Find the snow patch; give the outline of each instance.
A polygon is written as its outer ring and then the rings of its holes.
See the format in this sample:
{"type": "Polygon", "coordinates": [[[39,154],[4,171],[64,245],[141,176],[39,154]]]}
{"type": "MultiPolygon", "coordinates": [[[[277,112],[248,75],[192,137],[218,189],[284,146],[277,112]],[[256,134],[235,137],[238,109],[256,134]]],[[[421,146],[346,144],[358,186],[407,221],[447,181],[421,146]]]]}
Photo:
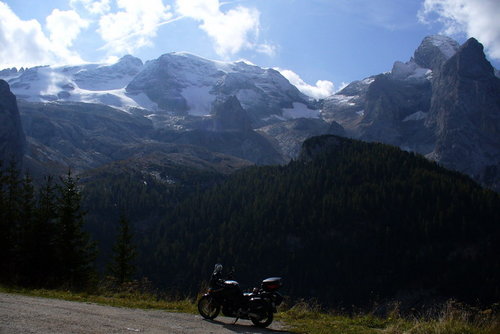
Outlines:
{"type": "MultiPolygon", "coordinates": [[[[142,92],[138,94],[131,94],[123,92],[126,96],[136,103],[136,107],[153,111],[158,111],[158,104],[150,100],[148,96],[142,92]]],[[[131,105],[132,108],[135,105],[131,105]]]]}
{"type": "Polygon", "coordinates": [[[420,67],[416,69],[415,70],[408,78],[412,78],[417,79],[423,78],[430,79],[432,76],[432,70],[420,67]]]}
{"type": "Polygon", "coordinates": [[[431,43],[435,46],[439,48],[442,53],[449,59],[450,58],[455,54],[457,50],[457,46],[456,42],[452,39],[446,36],[439,35],[435,35],[430,38],[431,43]]]}
{"type": "Polygon", "coordinates": [[[297,102],[293,102],[293,108],[286,108],[282,109],[283,111],[283,116],[288,119],[303,118],[319,118],[320,116],[320,111],[318,110],[309,109],[305,104],[297,102]]]}
{"type": "Polygon", "coordinates": [[[355,103],[351,101],[358,96],[351,96],[339,94],[337,94],[329,97],[328,100],[334,103],[341,105],[351,106],[355,106],[355,103]]]}
{"type": "Polygon", "coordinates": [[[217,96],[210,94],[210,87],[206,86],[200,86],[202,87],[194,86],[190,86],[183,89],[181,93],[183,97],[187,102],[189,109],[187,114],[194,116],[209,116],[211,110],[212,104],[217,96]]]}
{"type": "Polygon", "coordinates": [[[109,71],[103,77],[96,74],[99,66],[95,64],[87,64],[82,66],[60,67],[39,67],[30,69],[18,77],[12,79],[9,83],[14,94],[29,101],[36,102],[64,101],[106,104],[125,111],[131,108],[136,108],[158,110],[157,104],[153,102],[143,93],[135,95],[131,94],[127,94],[125,88],[132,76],[117,74],[111,77],[109,71]]]}
{"type": "Polygon", "coordinates": [[[408,116],[404,119],[403,118],[403,122],[412,121],[416,121],[425,119],[427,117],[427,113],[426,113],[422,111],[418,111],[408,116]]]}
{"type": "Polygon", "coordinates": [[[273,121],[286,121],[287,119],[281,116],[274,114],[273,114],[268,117],[261,119],[266,122],[273,121]]]}
{"type": "Polygon", "coordinates": [[[405,63],[400,62],[396,61],[393,66],[391,74],[394,78],[402,80],[407,79],[428,79],[432,72],[430,69],[420,67],[413,61],[405,63]]]}
{"type": "Polygon", "coordinates": [[[373,77],[368,77],[370,78],[366,78],[361,81],[364,84],[369,85],[375,81],[375,78],[373,77]]]}

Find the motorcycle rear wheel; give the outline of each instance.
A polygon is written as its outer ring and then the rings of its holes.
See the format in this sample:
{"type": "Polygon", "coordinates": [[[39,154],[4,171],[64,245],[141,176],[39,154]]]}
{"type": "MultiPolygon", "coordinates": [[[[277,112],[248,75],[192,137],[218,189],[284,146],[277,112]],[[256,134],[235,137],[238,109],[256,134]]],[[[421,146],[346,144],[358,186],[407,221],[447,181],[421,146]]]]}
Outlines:
{"type": "Polygon", "coordinates": [[[199,300],[198,305],[198,310],[200,314],[203,318],[211,320],[215,319],[218,315],[220,311],[220,305],[215,302],[212,297],[206,296],[204,296],[199,300]]]}
{"type": "Polygon", "coordinates": [[[250,319],[255,326],[262,328],[264,328],[268,326],[272,323],[273,319],[273,313],[271,310],[267,310],[265,316],[261,318],[253,318],[253,317],[250,319]]]}

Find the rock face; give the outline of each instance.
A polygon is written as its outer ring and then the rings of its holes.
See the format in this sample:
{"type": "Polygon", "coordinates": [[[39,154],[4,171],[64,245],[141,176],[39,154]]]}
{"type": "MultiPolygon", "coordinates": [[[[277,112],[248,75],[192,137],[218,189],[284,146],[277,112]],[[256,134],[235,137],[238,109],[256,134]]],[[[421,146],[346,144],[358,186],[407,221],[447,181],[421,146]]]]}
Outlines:
{"type": "Polygon", "coordinates": [[[446,62],[441,69],[439,76],[433,81],[433,93],[431,106],[426,126],[434,131],[436,138],[435,148],[428,156],[433,159],[448,167],[464,172],[483,182],[500,189],[500,80],[495,76],[494,69],[484,56],[483,47],[477,40],[471,38],[465,44],[461,46],[457,53],[446,62]]]}
{"type": "Polygon", "coordinates": [[[244,132],[252,130],[250,119],[247,112],[243,109],[239,101],[234,95],[224,100],[217,101],[214,103],[213,110],[214,115],[213,120],[213,131],[239,131],[244,132]]]}
{"type": "Polygon", "coordinates": [[[422,68],[426,68],[434,71],[438,71],[444,62],[445,62],[456,53],[460,46],[458,42],[446,36],[436,35],[425,37],[420,46],[416,50],[414,54],[413,61],[422,68]]]}
{"type": "Polygon", "coordinates": [[[4,167],[10,161],[14,160],[18,166],[21,166],[25,145],[25,138],[20,119],[20,116],[17,105],[16,98],[11,92],[8,84],[4,80],[0,80],[0,160],[4,163],[4,167]]]}
{"type": "Polygon", "coordinates": [[[367,90],[364,108],[364,116],[358,124],[357,138],[368,141],[379,141],[381,137],[385,143],[402,147],[408,150],[424,152],[431,149],[430,144],[432,137],[422,126],[424,117],[430,106],[431,86],[429,80],[404,80],[394,79],[389,75],[381,75],[376,77],[367,90]]]}
{"type": "Polygon", "coordinates": [[[487,186],[500,190],[500,125],[500,98],[499,81],[495,70],[485,58],[482,45],[474,39],[470,39],[461,46],[450,38],[442,36],[430,36],[425,38],[408,63],[395,62],[391,72],[372,77],[352,83],[341,91],[323,101],[322,108],[323,117],[336,121],[344,127],[348,136],[369,141],[377,141],[398,146],[406,150],[418,152],[438,162],[446,167],[466,173],[487,186]]]}
{"type": "Polygon", "coordinates": [[[311,137],[327,134],[334,134],[340,136],[345,136],[344,128],[334,121],[330,124],[321,119],[317,119],[313,118],[309,119],[305,118],[299,118],[293,120],[277,123],[260,128],[258,131],[273,139],[277,148],[282,154],[286,160],[296,159],[301,151],[302,143],[307,139],[311,137]]]}

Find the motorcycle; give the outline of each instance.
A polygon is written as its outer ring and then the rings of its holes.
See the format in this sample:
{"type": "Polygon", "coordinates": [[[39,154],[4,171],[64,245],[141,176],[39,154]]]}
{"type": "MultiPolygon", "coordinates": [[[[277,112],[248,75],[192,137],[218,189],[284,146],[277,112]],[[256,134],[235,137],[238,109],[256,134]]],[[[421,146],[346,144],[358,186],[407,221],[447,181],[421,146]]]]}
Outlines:
{"type": "Polygon", "coordinates": [[[202,296],[198,302],[198,308],[199,312],[203,318],[211,320],[216,318],[221,310],[223,315],[236,318],[235,323],[240,319],[244,319],[251,320],[254,325],[264,328],[270,325],[273,320],[273,314],[277,312],[277,307],[282,303],[283,298],[277,291],[282,285],[282,279],[279,277],[274,277],[263,280],[260,288],[255,288],[250,292],[242,292],[237,281],[223,279],[222,274],[223,266],[217,263],[210,278],[208,291],[202,296]]]}

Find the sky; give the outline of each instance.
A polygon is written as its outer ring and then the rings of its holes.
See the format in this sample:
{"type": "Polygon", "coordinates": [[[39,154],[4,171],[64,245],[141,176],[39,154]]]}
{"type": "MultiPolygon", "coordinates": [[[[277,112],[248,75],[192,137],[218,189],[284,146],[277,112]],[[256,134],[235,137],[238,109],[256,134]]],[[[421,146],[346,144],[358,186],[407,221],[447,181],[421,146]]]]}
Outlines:
{"type": "Polygon", "coordinates": [[[500,0],[226,0],[0,0],[0,69],[23,66],[75,64],[93,62],[112,62],[129,53],[145,61],[158,58],[162,54],[179,51],[189,52],[208,59],[228,61],[245,60],[262,67],[277,68],[292,83],[308,95],[318,98],[330,95],[350,82],[391,70],[394,61],[408,61],[425,36],[444,33],[462,43],[469,37],[476,37],[485,47],[487,57],[496,68],[500,68],[500,0]]]}

